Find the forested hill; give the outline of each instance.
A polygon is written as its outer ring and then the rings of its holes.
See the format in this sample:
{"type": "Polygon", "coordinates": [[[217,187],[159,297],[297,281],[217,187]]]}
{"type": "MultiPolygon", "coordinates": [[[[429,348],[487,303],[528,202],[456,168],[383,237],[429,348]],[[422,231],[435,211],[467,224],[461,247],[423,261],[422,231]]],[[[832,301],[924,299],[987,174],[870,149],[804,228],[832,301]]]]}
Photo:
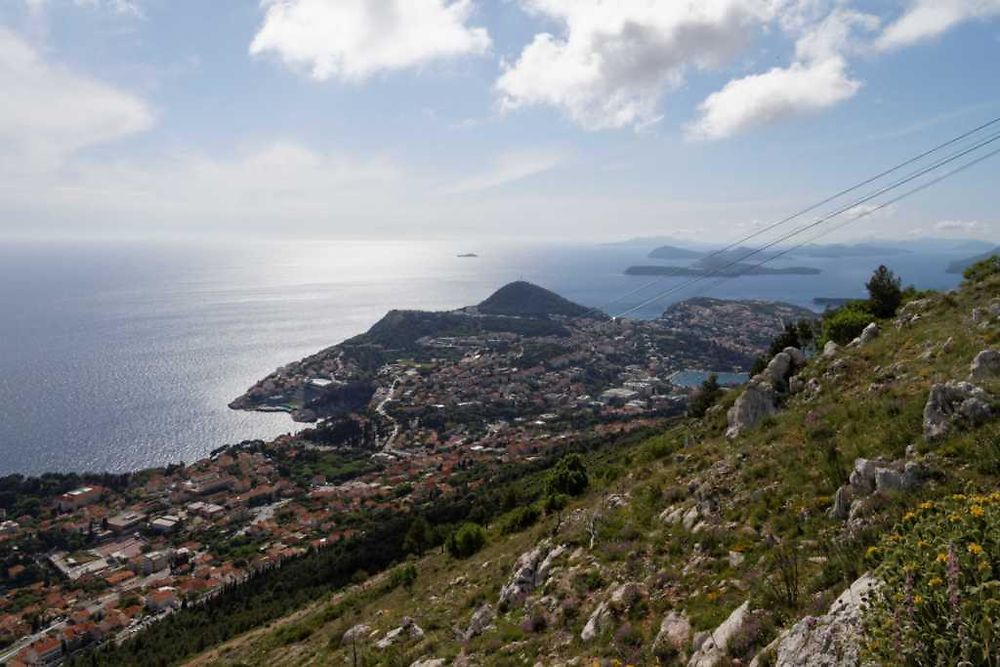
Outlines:
{"type": "Polygon", "coordinates": [[[485,314],[515,316],[551,316],[579,317],[591,314],[598,316],[597,312],[568,300],[554,292],[525,281],[516,281],[502,287],[476,307],[479,312],[485,314]]]}

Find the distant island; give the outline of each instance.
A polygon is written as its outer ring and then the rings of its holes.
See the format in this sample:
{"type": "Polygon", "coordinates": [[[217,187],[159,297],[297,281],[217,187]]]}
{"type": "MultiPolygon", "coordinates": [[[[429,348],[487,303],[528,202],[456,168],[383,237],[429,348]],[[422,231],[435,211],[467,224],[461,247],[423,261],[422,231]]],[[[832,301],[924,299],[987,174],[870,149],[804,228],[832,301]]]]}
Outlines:
{"type": "Polygon", "coordinates": [[[648,255],[650,258],[671,260],[684,259],[696,259],[702,257],[705,253],[671,245],[663,245],[652,250],[648,255]]]}
{"type": "Polygon", "coordinates": [[[778,268],[758,266],[746,263],[736,263],[728,266],[717,268],[693,266],[689,267],[650,265],[638,265],[629,267],[624,271],[625,275],[650,276],[667,276],[694,277],[713,276],[726,277],[772,275],[816,275],[821,273],[821,269],[799,266],[778,268]]]}
{"type": "Polygon", "coordinates": [[[628,267],[625,271],[626,275],[695,277],[710,276],[730,277],[764,275],[815,275],[821,273],[820,269],[802,266],[784,267],[764,267],[757,264],[743,261],[752,258],[757,262],[770,261],[781,256],[781,251],[763,251],[744,246],[706,253],[694,251],[679,246],[665,245],[656,248],[649,253],[649,258],[667,260],[697,260],[686,266],[668,265],[636,265],[628,267]]]}
{"type": "Polygon", "coordinates": [[[463,253],[456,256],[459,258],[478,258],[478,255],[475,253],[463,253]]]}

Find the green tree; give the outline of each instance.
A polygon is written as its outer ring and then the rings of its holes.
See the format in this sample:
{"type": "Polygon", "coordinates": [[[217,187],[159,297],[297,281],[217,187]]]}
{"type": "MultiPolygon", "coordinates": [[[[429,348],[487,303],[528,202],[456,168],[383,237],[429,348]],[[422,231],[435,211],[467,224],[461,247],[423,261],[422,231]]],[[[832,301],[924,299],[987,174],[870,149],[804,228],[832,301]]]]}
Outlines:
{"type": "Polygon", "coordinates": [[[431,544],[432,537],[430,527],[426,520],[423,516],[417,516],[411,524],[404,538],[403,547],[404,551],[422,556],[424,552],[431,544]]]}
{"type": "Polygon", "coordinates": [[[466,558],[478,552],[486,543],[486,534],[484,529],[480,525],[469,522],[465,522],[458,529],[450,534],[446,542],[446,548],[450,555],[456,558],[466,558]]]}
{"type": "Polygon", "coordinates": [[[702,384],[691,399],[688,406],[688,415],[699,418],[704,416],[708,409],[717,402],[722,393],[722,389],[718,383],[716,374],[712,373],[708,377],[702,384]]]}
{"type": "Polygon", "coordinates": [[[866,284],[869,295],[869,306],[873,314],[880,318],[886,318],[893,317],[902,301],[902,295],[901,280],[890,270],[884,265],[880,265],[866,284]]]}
{"type": "Polygon", "coordinates": [[[548,481],[548,490],[550,494],[564,494],[570,496],[577,496],[583,493],[589,485],[589,478],[581,455],[573,453],[562,458],[553,469],[548,481]]]}

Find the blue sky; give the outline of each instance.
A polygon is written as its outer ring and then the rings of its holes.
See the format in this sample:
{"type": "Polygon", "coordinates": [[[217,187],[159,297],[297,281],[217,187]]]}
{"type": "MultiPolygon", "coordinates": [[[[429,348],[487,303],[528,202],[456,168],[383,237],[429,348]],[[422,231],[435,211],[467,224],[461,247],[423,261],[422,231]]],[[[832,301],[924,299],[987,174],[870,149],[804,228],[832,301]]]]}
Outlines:
{"type": "MultiPolygon", "coordinates": [[[[246,237],[408,238],[523,237],[609,240],[639,235],[667,235],[696,240],[727,241],[1000,114],[1000,0],[615,0],[218,0],[5,0],[0,6],[0,88],[8,99],[0,108],[0,236],[96,238],[246,237]]],[[[996,188],[999,158],[840,231],[832,239],[959,235],[1000,241],[996,188]]]]}

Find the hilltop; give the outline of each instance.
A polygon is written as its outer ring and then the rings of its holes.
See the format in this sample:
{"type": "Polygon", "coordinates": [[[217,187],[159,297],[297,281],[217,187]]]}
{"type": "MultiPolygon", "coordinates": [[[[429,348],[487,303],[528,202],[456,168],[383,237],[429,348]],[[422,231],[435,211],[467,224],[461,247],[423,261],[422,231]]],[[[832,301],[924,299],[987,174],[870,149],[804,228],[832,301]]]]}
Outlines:
{"type": "Polygon", "coordinates": [[[988,647],[996,645],[995,611],[1000,603],[1000,494],[995,493],[1000,472],[1000,272],[996,265],[975,274],[954,294],[913,294],[894,317],[873,323],[848,345],[827,344],[809,359],[792,347],[778,353],[745,390],[729,392],[703,418],[683,420],[646,439],[627,438],[522,481],[507,512],[487,522],[485,546],[415,555],[389,572],[304,607],[299,613],[205,653],[194,664],[266,664],[343,663],[423,665],[689,664],[697,667],[731,663],[795,665],[919,662],[951,662],[963,656],[972,664],[989,664],[988,647]]]}
{"type": "Polygon", "coordinates": [[[517,316],[549,316],[580,317],[597,313],[593,310],[572,302],[549,290],[524,281],[516,281],[503,286],[475,307],[482,314],[517,316]]]}

